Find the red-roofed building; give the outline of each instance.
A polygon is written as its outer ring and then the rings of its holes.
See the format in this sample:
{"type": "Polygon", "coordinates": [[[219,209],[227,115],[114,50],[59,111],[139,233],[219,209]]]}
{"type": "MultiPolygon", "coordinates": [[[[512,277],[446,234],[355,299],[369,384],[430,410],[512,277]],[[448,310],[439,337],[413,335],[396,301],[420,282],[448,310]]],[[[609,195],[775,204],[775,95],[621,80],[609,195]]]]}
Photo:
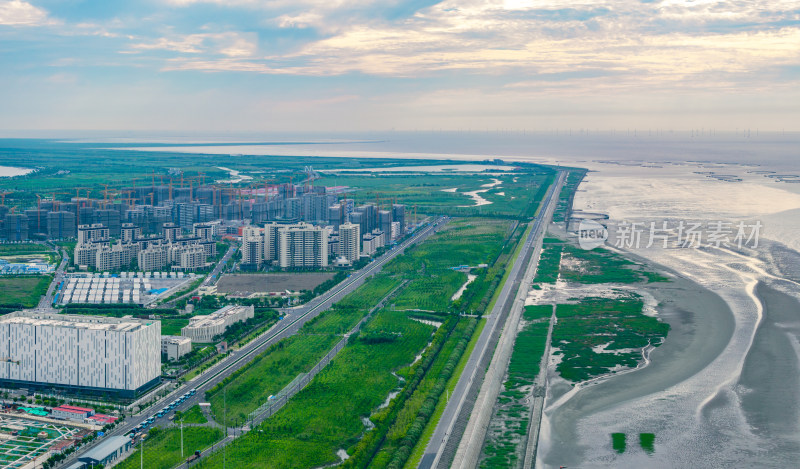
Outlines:
{"type": "Polygon", "coordinates": [[[88,419],[91,421],[97,422],[98,424],[105,425],[113,423],[118,419],[115,417],[103,414],[95,414],[88,419]]]}
{"type": "Polygon", "coordinates": [[[61,453],[66,450],[74,446],[75,441],[71,439],[67,439],[58,442],[52,445],[48,450],[54,453],[61,453]]]}
{"type": "Polygon", "coordinates": [[[94,415],[94,410],[89,408],[85,408],[67,405],[63,405],[52,409],[52,418],[83,422],[87,418],[94,415]]]}

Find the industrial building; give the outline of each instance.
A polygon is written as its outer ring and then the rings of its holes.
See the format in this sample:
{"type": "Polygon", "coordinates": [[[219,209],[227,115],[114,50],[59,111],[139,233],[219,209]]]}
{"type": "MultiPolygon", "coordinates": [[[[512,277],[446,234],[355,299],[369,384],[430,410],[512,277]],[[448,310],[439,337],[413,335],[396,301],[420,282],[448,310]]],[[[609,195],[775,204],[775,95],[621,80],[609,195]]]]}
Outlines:
{"type": "Polygon", "coordinates": [[[130,450],[133,445],[131,438],[127,436],[111,436],[104,438],[102,442],[78,458],[78,461],[84,465],[83,467],[102,465],[107,466],[111,463],[119,458],[130,450]]]}
{"type": "Polygon", "coordinates": [[[117,395],[121,397],[134,397],[158,383],[161,371],[160,363],[160,322],[151,320],[28,312],[19,311],[0,317],[0,348],[11,361],[0,363],[0,384],[20,386],[43,389],[58,389],[117,395]]]}
{"type": "Polygon", "coordinates": [[[254,317],[254,306],[229,305],[218,310],[210,315],[200,316],[196,316],[191,319],[189,324],[181,329],[181,336],[186,337],[197,343],[207,343],[212,342],[214,338],[224,333],[226,329],[236,322],[245,321],[254,317]]]}
{"type": "Polygon", "coordinates": [[[192,341],[189,337],[175,336],[161,336],[161,354],[167,357],[168,361],[174,361],[179,359],[192,351],[192,341]]]}

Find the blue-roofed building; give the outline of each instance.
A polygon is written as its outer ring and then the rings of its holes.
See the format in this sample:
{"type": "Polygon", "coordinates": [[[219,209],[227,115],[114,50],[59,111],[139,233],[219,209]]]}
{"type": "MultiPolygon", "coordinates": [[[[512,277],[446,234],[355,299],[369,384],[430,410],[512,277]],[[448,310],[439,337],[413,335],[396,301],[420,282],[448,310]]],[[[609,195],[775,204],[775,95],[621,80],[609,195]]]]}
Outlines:
{"type": "Polygon", "coordinates": [[[101,464],[106,465],[115,460],[128,451],[132,447],[132,442],[130,438],[126,436],[115,436],[108,438],[97,446],[79,458],[79,461],[86,464],[101,464]]]}

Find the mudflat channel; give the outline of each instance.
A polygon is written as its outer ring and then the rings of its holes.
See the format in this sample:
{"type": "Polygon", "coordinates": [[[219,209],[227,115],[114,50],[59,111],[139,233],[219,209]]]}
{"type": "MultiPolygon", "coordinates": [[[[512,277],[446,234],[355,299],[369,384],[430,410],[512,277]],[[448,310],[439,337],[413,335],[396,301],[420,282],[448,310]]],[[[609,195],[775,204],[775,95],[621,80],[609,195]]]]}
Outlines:
{"type": "MultiPolygon", "coordinates": [[[[582,447],[578,438],[576,428],[578,422],[592,414],[624,406],[631,401],[675,386],[700,372],[721,354],[729,342],[735,329],[734,315],[726,302],[718,295],[692,281],[676,275],[669,282],[652,284],[642,287],[655,297],[658,302],[658,316],[672,327],[664,343],[651,352],[649,365],[630,373],[622,374],[585,386],[559,405],[552,406],[569,388],[563,384],[554,386],[548,391],[547,428],[542,431],[539,459],[547,467],[557,467],[561,466],[580,467],[586,448],[582,447]]],[[[608,429],[596,429],[605,433],[608,429]]]]}

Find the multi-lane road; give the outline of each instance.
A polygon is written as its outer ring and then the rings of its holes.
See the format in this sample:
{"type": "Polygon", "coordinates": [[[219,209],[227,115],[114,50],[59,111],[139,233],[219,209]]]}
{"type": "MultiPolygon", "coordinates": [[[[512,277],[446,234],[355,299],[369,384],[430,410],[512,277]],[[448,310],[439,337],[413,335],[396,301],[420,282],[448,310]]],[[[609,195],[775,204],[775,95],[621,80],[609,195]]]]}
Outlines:
{"type": "Polygon", "coordinates": [[[507,279],[481,333],[464,369],[465,373],[461,375],[450,397],[418,467],[422,469],[428,469],[448,466],[457,448],[479,390],[494,349],[517,292],[518,291],[539,238],[543,236],[549,219],[556,189],[563,184],[564,176],[562,172],[548,191],[538,215],[531,223],[531,228],[507,279]]]}
{"type": "Polygon", "coordinates": [[[65,249],[61,248],[62,259],[55,273],[54,279],[50,284],[46,293],[41,299],[36,309],[44,311],[54,311],[53,305],[54,297],[56,289],[63,279],[63,273],[66,267],[68,266],[70,258],[65,249]]]}
{"type": "MultiPolygon", "coordinates": [[[[232,351],[226,359],[177,389],[163,399],[161,403],[155,405],[138,415],[130,417],[104,436],[124,435],[130,433],[133,428],[153,417],[152,426],[164,425],[168,423],[169,412],[160,417],[156,416],[167,404],[192,390],[197,392],[172,410],[183,411],[204,400],[204,393],[248,363],[275,343],[296,333],[304,324],[332,306],[336,302],[363,284],[366,279],[378,273],[385,264],[402,253],[408,247],[425,239],[435,232],[447,219],[443,217],[423,228],[406,240],[370,263],[327,292],[304,305],[294,308],[284,310],[285,315],[278,324],[240,349],[232,351]]],[[[87,451],[92,445],[83,448],[62,462],[62,466],[70,464],[87,451]]]]}

